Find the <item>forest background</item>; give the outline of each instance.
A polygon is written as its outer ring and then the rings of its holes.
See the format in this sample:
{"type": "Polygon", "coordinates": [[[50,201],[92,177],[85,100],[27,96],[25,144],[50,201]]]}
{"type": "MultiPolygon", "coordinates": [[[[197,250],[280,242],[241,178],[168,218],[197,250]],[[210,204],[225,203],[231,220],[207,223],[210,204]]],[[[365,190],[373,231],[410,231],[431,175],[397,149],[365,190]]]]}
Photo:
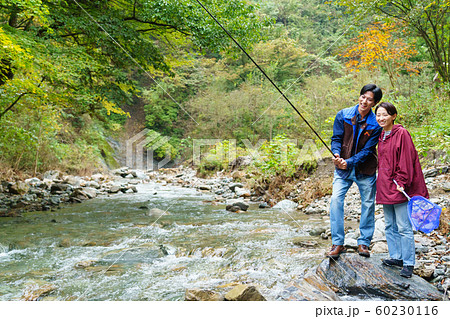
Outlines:
{"type": "MultiPolygon", "coordinates": [[[[163,137],[164,144],[156,150],[156,159],[169,156],[176,161],[191,161],[194,139],[221,139],[202,159],[198,169],[205,174],[226,168],[228,157],[222,154],[251,155],[255,150],[261,155],[253,160],[250,170],[266,177],[276,175],[292,176],[300,167],[307,168],[315,165],[314,156],[316,150],[327,156],[323,146],[259,71],[196,2],[191,0],[125,1],[0,0],[0,174],[5,178],[19,174],[36,175],[50,169],[83,175],[119,165],[114,158],[113,141],[123,141],[145,128],[149,129],[149,147],[163,137]]],[[[409,130],[425,165],[439,161],[448,162],[450,153],[450,64],[450,1],[284,0],[204,0],[203,2],[261,66],[329,145],[334,117],[339,110],[356,104],[361,86],[375,82],[384,92],[383,100],[393,103],[399,110],[398,122],[409,130]]]]}

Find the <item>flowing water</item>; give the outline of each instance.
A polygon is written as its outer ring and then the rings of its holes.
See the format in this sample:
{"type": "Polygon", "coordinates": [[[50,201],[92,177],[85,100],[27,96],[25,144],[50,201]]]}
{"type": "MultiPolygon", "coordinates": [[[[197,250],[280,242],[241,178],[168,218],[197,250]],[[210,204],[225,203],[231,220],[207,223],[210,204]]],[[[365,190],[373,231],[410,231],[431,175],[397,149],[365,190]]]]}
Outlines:
{"type": "Polygon", "coordinates": [[[309,216],[294,212],[288,214],[282,211],[271,209],[258,209],[256,205],[244,213],[226,212],[224,204],[214,205],[212,195],[187,188],[150,183],[138,185],[139,193],[118,195],[93,199],[79,204],[66,206],[54,212],[25,213],[21,218],[0,218],[0,300],[19,300],[40,287],[51,286],[51,292],[40,300],[183,300],[186,288],[199,288],[223,292],[229,290],[234,283],[253,283],[268,300],[275,300],[288,283],[302,277],[307,270],[317,265],[323,258],[324,249],[330,242],[309,237],[308,232],[315,227],[328,225],[328,221],[319,216],[309,216]],[[292,238],[302,237],[306,240],[315,239],[320,244],[314,248],[303,248],[293,245],[292,238]],[[156,215],[152,208],[168,211],[170,215],[156,215]]]}

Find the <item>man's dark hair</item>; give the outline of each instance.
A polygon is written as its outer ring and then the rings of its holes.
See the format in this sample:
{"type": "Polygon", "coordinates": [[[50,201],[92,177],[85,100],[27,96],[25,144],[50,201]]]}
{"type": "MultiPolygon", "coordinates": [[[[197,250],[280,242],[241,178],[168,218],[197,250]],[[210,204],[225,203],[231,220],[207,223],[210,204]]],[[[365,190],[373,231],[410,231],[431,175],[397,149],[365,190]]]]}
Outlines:
{"type": "Polygon", "coordinates": [[[382,98],[383,94],[382,95],[382,90],[374,84],[366,84],[361,90],[360,95],[362,95],[367,92],[369,91],[373,93],[374,95],[374,100],[375,104],[379,102],[382,98]]]}
{"type": "Polygon", "coordinates": [[[388,102],[383,102],[376,106],[375,111],[375,115],[379,107],[380,108],[384,108],[388,114],[392,116],[396,114],[397,114],[397,110],[395,106],[392,104],[388,102]]]}

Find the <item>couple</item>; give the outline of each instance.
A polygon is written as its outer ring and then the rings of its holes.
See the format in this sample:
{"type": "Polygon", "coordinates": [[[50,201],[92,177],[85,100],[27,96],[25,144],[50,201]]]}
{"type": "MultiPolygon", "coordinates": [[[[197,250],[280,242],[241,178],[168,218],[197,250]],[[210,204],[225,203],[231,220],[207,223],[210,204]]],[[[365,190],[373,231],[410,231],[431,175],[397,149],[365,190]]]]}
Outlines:
{"type": "Polygon", "coordinates": [[[386,228],[385,229],[390,258],[383,260],[383,265],[403,267],[400,275],[408,278],[412,276],[415,262],[415,249],[413,232],[407,211],[407,198],[400,192],[403,190],[412,197],[416,195],[429,198],[417,153],[410,135],[407,130],[400,125],[393,124],[398,114],[396,108],[391,103],[381,102],[375,109],[375,114],[372,110],[382,98],[382,90],[374,84],[368,84],[361,89],[359,102],[356,106],[344,109],[338,112],[334,122],[331,148],[336,157],[332,159],[336,168],[334,173],[333,188],[330,207],[330,219],[332,239],[332,246],[326,257],[337,259],[341,253],[345,252],[344,243],[345,234],[344,229],[344,199],[349,188],[355,182],[358,186],[361,198],[360,236],[358,240],[358,254],[365,257],[370,257],[369,248],[374,231],[375,194],[377,203],[383,205],[386,228]],[[376,147],[378,143],[379,158],[377,163],[376,147]],[[378,180],[376,175],[378,165],[378,180]],[[399,186],[394,185],[395,180],[399,186]]]}

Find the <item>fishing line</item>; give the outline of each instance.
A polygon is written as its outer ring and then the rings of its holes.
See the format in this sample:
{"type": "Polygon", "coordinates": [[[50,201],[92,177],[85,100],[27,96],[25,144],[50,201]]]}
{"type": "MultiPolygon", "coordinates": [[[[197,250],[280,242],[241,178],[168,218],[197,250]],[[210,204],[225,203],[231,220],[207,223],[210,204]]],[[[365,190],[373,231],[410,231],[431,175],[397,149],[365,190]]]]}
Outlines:
{"type": "Polygon", "coordinates": [[[224,31],[234,42],[246,55],[253,63],[263,74],[277,90],[302,119],[314,133],[328,150],[332,154],[334,158],[335,156],[330,148],[315,130],[306,119],[298,110],[286,96],[272,80],[265,72],[253,59],[246,51],[234,38],[220,22],[216,18],[199,0],[195,0],[224,31]]]}

